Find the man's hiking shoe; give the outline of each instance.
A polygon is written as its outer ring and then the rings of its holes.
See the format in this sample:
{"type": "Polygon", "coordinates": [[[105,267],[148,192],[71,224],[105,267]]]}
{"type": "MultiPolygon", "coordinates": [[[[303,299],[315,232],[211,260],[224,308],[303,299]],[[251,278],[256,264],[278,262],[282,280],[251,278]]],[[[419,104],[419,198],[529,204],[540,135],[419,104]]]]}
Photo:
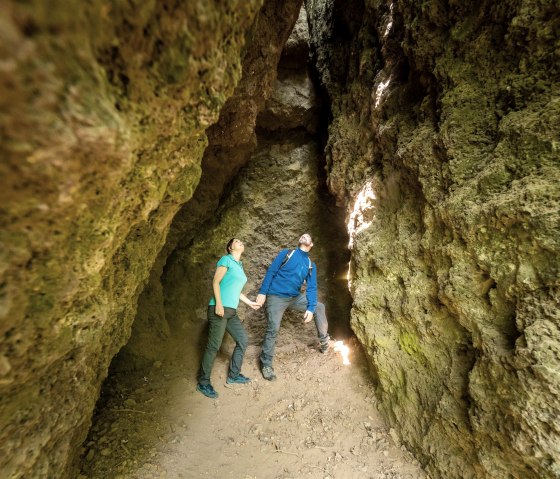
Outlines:
{"type": "Polygon", "coordinates": [[[324,354],[328,352],[329,348],[329,340],[328,340],[324,342],[320,342],[319,347],[319,351],[324,354]]]}
{"type": "Polygon", "coordinates": [[[251,379],[247,377],[240,373],[234,378],[228,377],[226,381],[226,384],[246,384],[252,381],[251,380],[251,379]]]}
{"type": "Polygon", "coordinates": [[[264,379],[268,380],[269,381],[273,381],[276,379],[276,375],[274,372],[273,368],[269,366],[264,366],[261,371],[263,375],[264,379]]]}
{"type": "Polygon", "coordinates": [[[203,385],[202,386],[199,382],[196,387],[197,390],[207,397],[211,398],[213,399],[218,397],[218,394],[214,389],[211,384],[203,385]]]}

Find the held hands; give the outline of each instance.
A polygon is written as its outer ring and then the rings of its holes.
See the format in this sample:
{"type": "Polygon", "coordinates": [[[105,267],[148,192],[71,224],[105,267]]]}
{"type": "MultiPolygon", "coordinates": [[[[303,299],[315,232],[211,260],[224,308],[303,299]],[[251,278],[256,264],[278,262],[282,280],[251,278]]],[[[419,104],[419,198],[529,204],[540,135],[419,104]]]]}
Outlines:
{"type": "Polygon", "coordinates": [[[260,309],[261,305],[257,302],[253,301],[248,298],[243,294],[240,294],[240,300],[253,309],[256,310],[260,309]]]}
{"type": "Polygon", "coordinates": [[[252,309],[257,310],[261,308],[261,306],[258,302],[250,301],[248,304],[252,309]]]}
{"type": "Polygon", "coordinates": [[[313,313],[310,311],[306,311],[304,315],[304,323],[306,323],[310,322],[313,318],[313,313]]]}
{"type": "Polygon", "coordinates": [[[266,299],[266,295],[262,294],[258,294],[257,296],[256,303],[260,306],[261,306],[265,303],[266,299]]]}

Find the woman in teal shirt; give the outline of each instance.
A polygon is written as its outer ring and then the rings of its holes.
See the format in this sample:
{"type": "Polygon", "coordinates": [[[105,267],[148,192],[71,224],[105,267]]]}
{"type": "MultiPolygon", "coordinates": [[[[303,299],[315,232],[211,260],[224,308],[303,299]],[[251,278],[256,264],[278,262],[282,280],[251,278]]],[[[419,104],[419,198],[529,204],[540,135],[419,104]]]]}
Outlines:
{"type": "Polygon", "coordinates": [[[211,385],[210,379],[212,367],[226,331],[230,334],[236,343],[230,363],[227,384],[245,384],[251,380],[240,373],[244,355],[248,342],[248,336],[237,314],[237,308],[240,300],[254,309],[259,309],[260,305],[250,300],[241,292],[247,280],[240,258],[244,250],[244,243],[238,239],[232,238],[225,247],[228,253],[218,261],[213,281],[213,294],[208,307],[209,333],[207,342],[198,376],[197,390],[206,396],[212,398],[216,398],[218,394],[211,385]]]}

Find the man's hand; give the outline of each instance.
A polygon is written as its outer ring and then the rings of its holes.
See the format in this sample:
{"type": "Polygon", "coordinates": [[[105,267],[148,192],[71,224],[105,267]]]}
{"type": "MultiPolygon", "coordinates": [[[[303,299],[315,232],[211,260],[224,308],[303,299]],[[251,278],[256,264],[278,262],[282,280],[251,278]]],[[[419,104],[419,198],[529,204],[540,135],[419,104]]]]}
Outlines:
{"type": "Polygon", "coordinates": [[[256,302],[252,301],[249,303],[248,304],[252,309],[257,310],[261,308],[261,305],[256,302]]]}
{"type": "Polygon", "coordinates": [[[310,322],[313,318],[313,313],[310,311],[306,311],[304,315],[304,323],[306,323],[310,322]]]}
{"type": "Polygon", "coordinates": [[[262,294],[258,294],[256,301],[257,304],[261,306],[265,303],[266,299],[266,295],[262,294]]]}

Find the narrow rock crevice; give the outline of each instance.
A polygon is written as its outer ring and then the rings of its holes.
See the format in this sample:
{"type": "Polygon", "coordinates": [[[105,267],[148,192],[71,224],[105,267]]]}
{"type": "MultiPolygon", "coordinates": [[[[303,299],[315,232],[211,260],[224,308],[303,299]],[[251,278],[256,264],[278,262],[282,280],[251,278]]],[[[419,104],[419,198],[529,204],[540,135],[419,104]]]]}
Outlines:
{"type": "MultiPolygon", "coordinates": [[[[258,477],[374,477],[382,479],[426,476],[404,450],[410,450],[433,479],[550,479],[560,477],[560,289],[560,176],[558,139],[560,135],[560,10],[555,2],[532,0],[457,2],[397,0],[236,0],[210,3],[185,1],[140,2],[5,0],[0,7],[0,469],[9,478],[88,477],[145,477],[249,474],[244,465],[256,461],[258,477]],[[206,310],[215,263],[231,236],[244,239],[248,296],[254,296],[270,261],[281,247],[293,247],[304,230],[314,235],[320,297],[326,304],[333,337],[347,339],[354,355],[351,368],[341,367],[334,352],[322,356],[316,349],[316,332],[296,314],[286,315],[278,342],[279,371],[285,382],[256,382],[241,390],[219,389],[229,401],[211,403],[195,391],[196,371],[205,340],[206,310]],[[210,431],[224,448],[223,464],[192,438],[210,431]],[[259,450],[258,460],[235,463],[241,452],[259,450]],[[240,440],[231,437],[241,416],[248,418],[240,440]],[[275,457],[272,470],[265,455],[275,457]]],[[[251,336],[246,371],[258,375],[258,349],[265,325],[263,311],[240,311],[251,336]]],[[[222,381],[231,344],[226,339],[214,376],[222,381]]]]}

